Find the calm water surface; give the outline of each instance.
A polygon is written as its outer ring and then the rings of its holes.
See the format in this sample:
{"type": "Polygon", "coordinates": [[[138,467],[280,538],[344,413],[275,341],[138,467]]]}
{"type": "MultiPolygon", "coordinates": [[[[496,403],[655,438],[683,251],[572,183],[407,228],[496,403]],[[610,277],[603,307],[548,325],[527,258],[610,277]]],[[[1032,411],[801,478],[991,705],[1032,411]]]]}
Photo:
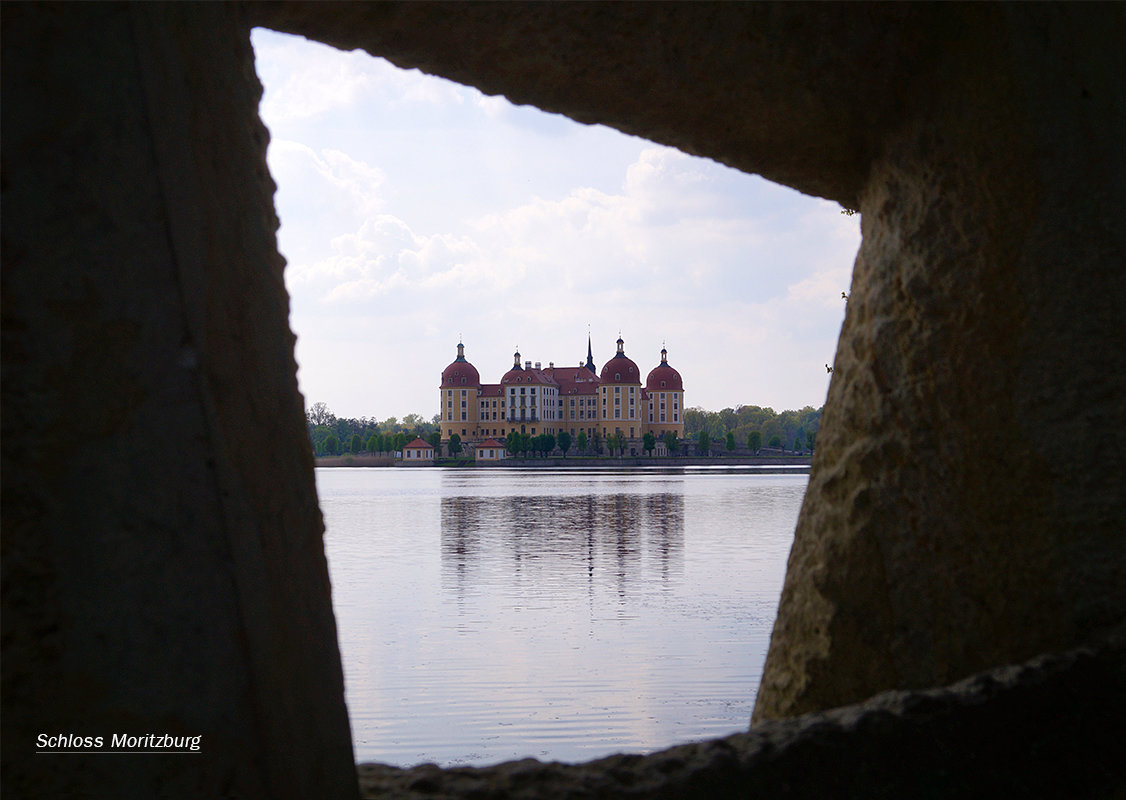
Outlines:
{"type": "Polygon", "coordinates": [[[444,765],[485,764],[528,756],[575,762],[618,752],[643,752],[747,729],[807,476],[703,468],[588,471],[407,468],[361,469],[317,469],[356,760],[407,766],[429,760],[444,765]]]}

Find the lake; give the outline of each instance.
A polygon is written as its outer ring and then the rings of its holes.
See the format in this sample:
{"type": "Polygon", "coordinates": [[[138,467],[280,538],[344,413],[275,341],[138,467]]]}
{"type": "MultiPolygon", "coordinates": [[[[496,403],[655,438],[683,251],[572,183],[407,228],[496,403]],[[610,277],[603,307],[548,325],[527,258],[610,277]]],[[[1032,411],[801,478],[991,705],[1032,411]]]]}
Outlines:
{"type": "Polygon", "coordinates": [[[661,468],[622,470],[323,468],[316,470],[356,759],[393,764],[481,765],[530,756],[544,760],[581,761],[619,752],[642,753],[747,729],[808,474],[772,474],[752,468],[661,468]]]}

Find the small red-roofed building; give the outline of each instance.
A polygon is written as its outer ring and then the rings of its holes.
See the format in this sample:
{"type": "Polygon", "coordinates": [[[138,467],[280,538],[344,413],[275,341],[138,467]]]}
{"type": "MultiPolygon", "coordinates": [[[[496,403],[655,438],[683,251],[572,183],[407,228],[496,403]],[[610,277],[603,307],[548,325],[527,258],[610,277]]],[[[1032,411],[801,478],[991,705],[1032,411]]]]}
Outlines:
{"type": "Polygon", "coordinates": [[[433,462],[435,453],[434,449],[431,445],[420,438],[417,438],[403,447],[403,463],[417,464],[433,462]]]}
{"type": "Polygon", "coordinates": [[[475,460],[478,462],[493,462],[503,460],[506,458],[505,444],[491,438],[475,445],[475,460]]]}

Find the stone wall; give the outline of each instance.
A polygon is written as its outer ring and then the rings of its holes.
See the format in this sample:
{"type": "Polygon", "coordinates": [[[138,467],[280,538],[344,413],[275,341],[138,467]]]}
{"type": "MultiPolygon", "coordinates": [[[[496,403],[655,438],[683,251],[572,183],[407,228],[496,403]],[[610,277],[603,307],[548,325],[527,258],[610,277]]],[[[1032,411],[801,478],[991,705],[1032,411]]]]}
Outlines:
{"type": "Polygon", "coordinates": [[[236,5],[5,4],[3,30],[3,794],[12,797],[176,796],[193,797],[345,797],[356,792],[343,685],[301,398],[298,394],[270,180],[265,163],[266,133],[256,114],[260,93],[246,26],[236,5]],[[200,756],[32,755],[40,733],[203,735],[200,756]]]}
{"type": "MultiPolygon", "coordinates": [[[[755,716],[775,720],[859,701],[883,690],[928,687],[1093,640],[1126,617],[1126,348],[1118,331],[1126,314],[1124,19],[1120,4],[704,4],[299,3],[4,5],[3,91],[3,783],[12,796],[83,794],[346,797],[356,794],[323,547],[289,330],[248,32],[257,23],[380,55],[588,122],[602,122],[861,209],[863,238],[811,476],[755,716]],[[197,760],[30,756],[38,732],[74,732],[204,732],[209,752],[197,760]]],[[[1098,746],[1065,747],[1117,672],[1086,673],[1072,661],[1078,681],[1046,684],[1060,739],[986,691],[958,706],[931,770],[968,776],[978,765],[954,743],[988,719],[1007,719],[986,786],[1033,768],[1020,743],[1037,741],[1073,775],[1102,770],[1115,786],[1098,746]]],[[[683,796],[679,766],[660,756],[610,764],[644,796],[683,796]]],[[[746,792],[770,759],[745,762],[719,743],[703,748],[717,771],[688,781],[746,792]]],[[[892,746],[882,715],[858,725],[838,724],[829,750],[868,759],[892,746]]],[[[824,750],[780,761],[775,790],[805,780],[824,750]]],[[[803,721],[748,733],[760,747],[802,741],[803,721]]],[[[444,785],[423,769],[403,780],[444,785]]],[[[585,777],[571,795],[599,794],[585,777]]],[[[848,788],[826,775],[822,792],[848,788]]],[[[1119,730],[1108,717],[1088,730],[1119,730]]]]}

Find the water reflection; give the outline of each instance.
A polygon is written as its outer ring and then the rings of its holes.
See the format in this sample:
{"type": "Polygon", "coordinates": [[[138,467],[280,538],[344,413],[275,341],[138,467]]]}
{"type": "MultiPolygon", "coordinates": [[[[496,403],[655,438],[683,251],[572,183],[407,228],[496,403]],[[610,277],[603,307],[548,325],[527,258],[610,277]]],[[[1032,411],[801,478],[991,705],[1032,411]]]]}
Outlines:
{"type": "Polygon", "coordinates": [[[650,494],[632,493],[487,497],[466,495],[441,498],[441,548],[443,571],[443,589],[462,601],[486,583],[481,571],[486,568],[495,573],[499,564],[509,564],[508,574],[513,585],[557,591],[584,587],[592,595],[597,581],[613,586],[620,602],[628,602],[631,585],[644,581],[650,591],[654,579],[666,587],[671,576],[681,574],[684,537],[684,496],[661,492],[650,494]]]}
{"type": "Polygon", "coordinates": [[[716,470],[551,471],[497,468],[463,471],[419,468],[316,471],[356,758],[405,765],[434,760],[444,765],[479,764],[531,756],[546,759],[583,760],[622,751],[640,752],[743,729],[749,719],[806,477],[716,470]]]}

